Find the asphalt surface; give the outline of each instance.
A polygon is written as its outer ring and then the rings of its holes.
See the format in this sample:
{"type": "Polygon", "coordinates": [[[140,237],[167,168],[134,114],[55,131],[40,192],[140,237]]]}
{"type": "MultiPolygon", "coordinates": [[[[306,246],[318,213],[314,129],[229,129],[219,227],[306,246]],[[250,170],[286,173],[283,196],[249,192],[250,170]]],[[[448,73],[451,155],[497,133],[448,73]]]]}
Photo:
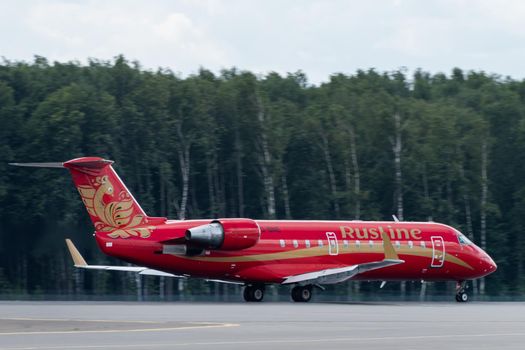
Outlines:
{"type": "Polygon", "coordinates": [[[311,303],[305,304],[281,303],[140,303],[90,302],[9,302],[0,302],[0,350],[11,349],[270,349],[441,349],[525,349],[525,303],[394,303],[311,303]]]}

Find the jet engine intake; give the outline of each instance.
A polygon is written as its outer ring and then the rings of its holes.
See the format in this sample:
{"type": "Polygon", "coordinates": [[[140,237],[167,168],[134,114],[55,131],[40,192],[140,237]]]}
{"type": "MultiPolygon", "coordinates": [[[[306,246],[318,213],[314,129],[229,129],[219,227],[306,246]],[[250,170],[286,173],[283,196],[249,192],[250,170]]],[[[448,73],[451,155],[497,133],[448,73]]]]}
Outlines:
{"type": "Polygon", "coordinates": [[[207,249],[218,250],[242,250],[253,246],[258,242],[260,235],[260,229],[255,221],[248,219],[217,219],[208,224],[198,226],[188,229],[185,234],[186,241],[190,244],[207,249]]]}

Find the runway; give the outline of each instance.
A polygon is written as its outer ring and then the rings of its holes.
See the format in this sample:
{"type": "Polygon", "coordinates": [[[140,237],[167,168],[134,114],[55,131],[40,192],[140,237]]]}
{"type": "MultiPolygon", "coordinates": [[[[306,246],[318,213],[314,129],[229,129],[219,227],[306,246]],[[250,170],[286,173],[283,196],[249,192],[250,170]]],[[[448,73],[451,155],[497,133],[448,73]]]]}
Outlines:
{"type": "Polygon", "coordinates": [[[135,303],[95,302],[0,302],[0,350],[26,349],[151,349],[187,348],[194,349],[362,349],[522,349],[525,342],[525,303],[387,303],[311,303],[307,304],[281,303],[135,303]]]}

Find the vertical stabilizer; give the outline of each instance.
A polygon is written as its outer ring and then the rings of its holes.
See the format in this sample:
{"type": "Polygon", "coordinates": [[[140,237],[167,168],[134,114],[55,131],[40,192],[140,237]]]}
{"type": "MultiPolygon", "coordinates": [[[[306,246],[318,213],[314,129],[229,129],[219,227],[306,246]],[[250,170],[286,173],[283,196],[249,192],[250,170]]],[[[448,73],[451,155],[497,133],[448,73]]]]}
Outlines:
{"type": "Polygon", "coordinates": [[[63,166],[70,171],[77,189],[95,227],[98,232],[106,232],[111,238],[128,238],[133,236],[147,239],[151,234],[152,229],[151,222],[143,210],[114,170],[111,165],[113,161],[97,157],[83,157],[64,162],[63,166]]]}

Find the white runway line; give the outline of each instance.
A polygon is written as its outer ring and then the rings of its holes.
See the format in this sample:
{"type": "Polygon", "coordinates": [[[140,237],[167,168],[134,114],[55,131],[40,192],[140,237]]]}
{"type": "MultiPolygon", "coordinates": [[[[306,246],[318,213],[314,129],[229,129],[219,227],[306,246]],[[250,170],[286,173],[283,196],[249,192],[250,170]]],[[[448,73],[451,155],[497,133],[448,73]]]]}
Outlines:
{"type": "MultiPolygon", "coordinates": [[[[83,330],[65,331],[32,331],[10,332],[0,332],[0,336],[32,335],[61,334],[78,334],[101,333],[122,333],[145,332],[158,332],[182,330],[204,329],[215,328],[220,328],[237,327],[241,325],[233,323],[219,323],[215,324],[211,323],[187,322],[191,326],[169,327],[152,328],[132,329],[120,329],[98,330],[89,330],[81,331],[83,330]]],[[[108,322],[104,320],[101,321],[97,320],[91,320],[91,322],[108,322]]]]}
{"type": "Polygon", "coordinates": [[[82,349],[141,348],[145,349],[171,347],[202,346],[239,345],[275,344],[298,343],[325,342],[364,342],[402,340],[421,340],[432,339],[455,338],[466,338],[473,337],[477,338],[484,337],[494,337],[525,336],[525,333],[492,333],[488,334],[460,334],[438,335],[433,335],[386,337],[357,337],[310,339],[282,339],[264,340],[240,341],[195,342],[175,343],[161,343],[157,344],[153,343],[143,344],[108,344],[96,345],[44,346],[40,347],[36,346],[26,347],[10,347],[0,348],[0,350],[49,350],[72,349],[82,349]]]}
{"type": "Polygon", "coordinates": [[[9,321],[9,320],[14,321],[39,321],[62,322],[85,322],[108,323],[131,323],[152,324],[157,324],[161,322],[153,321],[129,320],[116,320],[82,319],[72,319],[50,318],[38,318],[16,317],[11,317],[9,318],[0,318],[0,321],[4,320],[9,321]]]}

